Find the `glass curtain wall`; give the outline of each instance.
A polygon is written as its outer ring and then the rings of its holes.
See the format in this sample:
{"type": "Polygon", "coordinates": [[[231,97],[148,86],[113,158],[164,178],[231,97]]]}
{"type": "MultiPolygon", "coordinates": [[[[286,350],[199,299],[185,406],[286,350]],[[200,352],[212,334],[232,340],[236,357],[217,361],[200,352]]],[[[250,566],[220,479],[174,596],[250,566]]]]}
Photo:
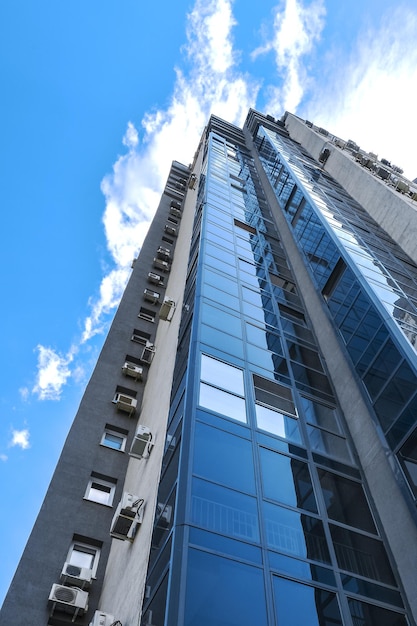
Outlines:
{"type": "Polygon", "coordinates": [[[212,132],[208,135],[199,193],[176,370],[166,446],[158,498],[142,624],[157,626],[298,626],[302,624],[326,626],[404,626],[408,623],[398,586],[344,424],[298,292],[250,157],[243,143],[212,132]]]}
{"type": "Polygon", "coordinates": [[[415,429],[417,410],[417,268],[398,246],[365,211],[298,146],[288,139],[260,126],[256,140],[261,161],[278,200],[303,254],[317,288],[322,294],[342,338],[357,373],[362,381],[389,445],[396,455],[413,499],[417,498],[417,433],[415,429]]]}

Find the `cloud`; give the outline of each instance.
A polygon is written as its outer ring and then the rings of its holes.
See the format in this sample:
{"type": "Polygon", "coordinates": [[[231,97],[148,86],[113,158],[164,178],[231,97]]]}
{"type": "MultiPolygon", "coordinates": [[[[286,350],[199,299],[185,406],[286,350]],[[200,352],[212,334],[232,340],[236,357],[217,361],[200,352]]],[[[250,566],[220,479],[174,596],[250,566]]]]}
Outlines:
{"type": "Polygon", "coordinates": [[[237,124],[241,124],[250,106],[254,106],[259,84],[238,72],[237,58],[233,50],[232,30],[236,23],[232,11],[232,0],[197,0],[188,16],[186,32],[187,42],[183,47],[184,67],[175,69],[175,82],[171,99],[167,108],[145,113],[141,124],[143,135],[142,140],[133,123],[129,121],[123,142],[129,151],[117,159],[110,174],[104,177],[101,186],[106,202],[103,221],[108,249],[115,265],[114,269],[104,276],[98,297],[91,301],[91,314],[85,319],[82,344],[105,328],[104,318],[117,306],[129,275],[131,261],[137,255],[156,209],[172,160],[177,160],[187,163],[191,162],[201,134],[211,112],[237,124]]]}
{"type": "Polygon", "coordinates": [[[69,365],[72,361],[77,350],[73,346],[65,357],[50,348],[39,345],[37,346],[38,354],[38,369],[36,383],[31,391],[36,394],[40,400],[59,400],[61,393],[63,387],[71,375],[69,365]]]}
{"type": "Polygon", "coordinates": [[[30,394],[30,390],[27,386],[19,388],[19,393],[21,397],[22,401],[26,402],[28,399],[30,394]]]}
{"type": "MultiPolygon", "coordinates": [[[[22,448],[24,450],[30,447],[29,439],[30,435],[28,429],[21,430],[12,430],[12,438],[9,444],[9,447],[13,447],[17,446],[22,448]]],[[[7,460],[7,455],[6,458],[1,460],[7,460]]]]}
{"type": "Polygon", "coordinates": [[[282,113],[286,110],[295,112],[303,97],[305,91],[310,82],[310,78],[303,60],[311,53],[315,45],[319,40],[324,26],[325,4],[323,0],[315,0],[308,5],[296,0],[285,0],[284,5],[282,2],[274,8],[273,35],[266,40],[264,44],[252,52],[252,59],[256,59],[259,55],[274,52],[276,67],[280,81],[279,85],[270,84],[265,87],[265,94],[267,99],[266,110],[273,112],[282,113]]]}
{"type": "Polygon", "coordinates": [[[316,85],[314,96],[299,110],[301,114],[343,138],[356,140],[366,150],[375,152],[404,168],[406,174],[413,179],[417,174],[417,167],[415,159],[415,147],[416,133],[415,126],[409,121],[414,119],[417,106],[417,95],[413,86],[417,84],[417,11],[401,6],[382,16],[378,26],[361,31],[349,59],[343,58],[340,52],[323,64],[320,84],[316,85]]]}
{"type": "Polygon", "coordinates": [[[2,462],[6,462],[8,460],[8,456],[7,455],[2,453],[1,455],[0,453],[0,459],[2,462]]]}

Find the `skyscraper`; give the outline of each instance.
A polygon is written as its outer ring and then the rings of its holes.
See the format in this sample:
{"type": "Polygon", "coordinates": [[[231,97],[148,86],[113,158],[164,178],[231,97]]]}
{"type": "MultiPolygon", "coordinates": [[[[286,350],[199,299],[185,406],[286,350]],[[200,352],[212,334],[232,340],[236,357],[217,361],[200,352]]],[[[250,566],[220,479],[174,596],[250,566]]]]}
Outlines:
{"type": "Polygon", "coordinates": [[[316,626],[402,626],[416,624],[415,574],[417,562],[417,434],[417,372],[416,341],[417,303],[416,192],[395,167],[288,113],[280,120],[250,111],[243,130],[211,116],[190,168],[174,162],[162,198],[69,435],[48,492],[0,616],[0,624],[61,626],[67,623],[134,626],[316,626]]]}

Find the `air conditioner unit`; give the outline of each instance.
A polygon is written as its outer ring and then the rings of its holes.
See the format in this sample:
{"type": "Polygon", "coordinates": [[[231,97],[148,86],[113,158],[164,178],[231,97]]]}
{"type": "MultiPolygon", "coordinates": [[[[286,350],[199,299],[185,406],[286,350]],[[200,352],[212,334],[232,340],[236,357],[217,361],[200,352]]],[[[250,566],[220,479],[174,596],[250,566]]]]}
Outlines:
{"type": "Polygon", "coordinates": [[[163,271],[168,272],[169,270],[169,264],[168,262],[158,258],[154,258],[153,263],[154,267],[163,271]]]}
{"type": "Polygon", "coordinates": [[[88,592],[82,590],[76,587],[70,587],[58,584],[53,584],[49,597],[49,602],[53,603],[52,611],[57,610],[72,613],[74,613],[74,619],[78,614],[82,614],[88,610],[88,592]]]}
{"type": "Polygon", "coordinates": [[[144,457],[148,457],[150,453],[153,446],[152,439],[152,434],[149,428],[145,426],[140,425],[137,431],[133,440],[129,454],[134,457],[140,459],[144,457]]]}
{"type": "Polygon", "coordinates": [[[116,510],[112,520],[110,531],[111,537],[119,539],[133,542],[138,525],[142,523],[144,507],[144,500],[132,494],[125,492],[116,510]]]}
{"type": "Polygon", "coordinates": [[[142,362],[150,364],[152,362],[155,352],[155,347],[152,343],[148,343],[143,350],[140,359],[142,362]]]}
{"type": "Polygon", "coordinates": [[[159,318],[162,320],[171,321],[172,318],[175,311],[175,302],[171,299],[167,297],[165,297],[160,309],[159,314],[159,318]]]}
{"type": "Polygon", "coordinates": [[[88,568],[82,567],[66,562],[61,573],[61,582],[65,584],[81,588],[81,589],[88,588],[91,582],[92,578],[92,570],[88,568]]]}
{"type": "Polygon", "coordinates": [[[113,401],[116,405],[118,410],[121,410],[127,412],[131,415],[135,412],[137,405],[137,400],[134,398],[121,393],[116,393],[113,401]]]}
{"type": "Polygon", "coordinates": [[[166,248],[162,246],[159,246],[157,250],[157,254],[161,257],[163,258],[163,260],[170,257],[170,249],[166,248]]]}
{"type": "Polygon", "coordinates": [[[195,189],[197,180],[197,176],[195,174],[191,174],[191,175],[188,182],[188,187],[191,189],[195,189]]]}
{"type": "Polygon", "coordinates": [[[170,209],[170,214],[175,217],[177,218],[181,218],[182,214],[180,209],[172,207],[170,209]]]}
{"type": "Polygon", "coordinates": [[[143,374],[143,368],[138,365],[132,363],[127,361],[128,362],[125,362],[122,368],[122,371],[124,375],[134,378],[136,380],[142,380],[143,374]]]}
{"type": "Polygon", "coordinates": [[[177,235],[177,231],[175,227],[168,224],[166,224],[164,229],[166,233],[170,235],[175,236],[177,235]]]}
{"type": "Polygon", "coordinates": [[[114,616],[110,614],[102,612],[98,610],[94,612],[94,614],[93,618],[89,625],[90,626],[111,626],[114,624],[115,620],[114,616]]]}
{"type": "Polygon", "coordinates": [[[153,304],[157,304],[159,300],[160,296],[160,294],[149,289],[145,289],[144,292],[144,299],[152,303],[153,304]]]}
{"type": "Polygon", "coordinates": [[[161,276],[155,273],[151,272],[149,272],[148,275],[148,280],[149,282],[157,285],[161,285],[163,281],[161,276]]]}

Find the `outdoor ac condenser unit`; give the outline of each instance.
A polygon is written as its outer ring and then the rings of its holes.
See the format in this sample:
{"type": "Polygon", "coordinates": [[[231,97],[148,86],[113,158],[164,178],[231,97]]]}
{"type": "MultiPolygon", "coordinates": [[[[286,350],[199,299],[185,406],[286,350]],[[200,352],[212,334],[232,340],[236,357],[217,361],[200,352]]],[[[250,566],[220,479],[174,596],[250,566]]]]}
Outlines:
{"type": "Polygon", "coordinates": [[[150,453],[153,446],[152,439],[152,434],[149,428],[140,424],[133,440],[129,454],[134,457],[140,459],[144,457],[148,457],[150,453]]]}
{"type": "Polygon", "coordinates": [[[111,537],[119,539],[133,542],[138,525],[142,523],[144,507],[144,500],[138,496],[125,492],[116,510],[112,520],[110,531],[111,537]]]}
{"type": "Polygon", "coordinates": [[[115,620],[114,616],[110,614],[102,612],[97,610],[94,614],[93,618],[89,625],[90,626],[112,626],[113,623],[114,625],[115,620]]]}
{"type": "Polygon", "coordinates": [[[88,588],[91,582],[92,578],[92,570],[88,568],[82,567],[65,562],[61,575],[61,582],[67,585],[78,587],[82,589],[88,588]]]}
{"type": "Polygon", "coordinates": [[[82,590],[76,587],[70,587],[59,584],[53,584],[49,597],[49,601],[53,603],[53,609],[61,610],[61,611],[73,613],[82,614],[88,610],[88,592],[82,590]]]}

